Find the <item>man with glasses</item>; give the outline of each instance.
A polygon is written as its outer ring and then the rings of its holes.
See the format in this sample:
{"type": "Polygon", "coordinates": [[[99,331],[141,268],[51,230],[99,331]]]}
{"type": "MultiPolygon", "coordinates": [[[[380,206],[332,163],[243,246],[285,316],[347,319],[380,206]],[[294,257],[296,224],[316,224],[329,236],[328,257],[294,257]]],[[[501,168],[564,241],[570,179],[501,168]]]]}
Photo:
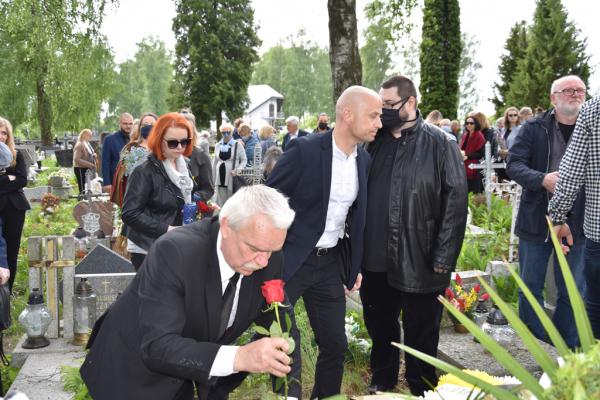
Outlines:
{"type": "MultiPolygon", "coordinates": [[[[550,101],[554,108],[547,111],[541,116],[530,120],[522,125],[510,150],[507,166],[507,174],[524,188],[515,227],[515,233],[519,238],[519,255],[520,275],[541,305],[545,304],[543,294],[549,258],[553,255],[554,275],[557,291],[557,303],[553,318],[554,323],[568,345],[573,348],[578,345],[578,336],[566,288],[550,238],[546,218],[548,204],[555,190],[559,175],[559,165],[570,141],[580,109],[585,99],[586,87],[583,81],[577,76],[570,75],[559,78],[551,84],[550,101]]],[[[582,225],[585,199],[581,190],[566,220],[572,230],[574,241],[567,258],[578,288],[583,294],[584,290],[583,258],[584,240],[582,225]]],[[[522,293],[519,293],[519,316],[535,336],[543,340],[547,340],[547,335],[531,306],[522,293]]]]}
{"type": "MultiPolygon", "coordinates": [[[[585,243],[584,258],[586,287],[585,298],[586,308],[592,327],[595,338],[600,339],[600,270],[600,183],[598,179],[600,172],[600,96],[597,96],[583,105],[573,135],[572,142],[569,146],[561,162],[559,169],[560,177],[557,183],[555,194],[552,198],[549,205],[549,211],[555,230],[559,238],[566,238],[568,246],[574,244],[573,234],[566,218],[579,190],[585,183],[588,198],[585,204],[585,212],[586,220],[584,224],[585,243]]],[[[569,253],[573,250],[564,245],[563,251],[569,253]]]]}
{"type": "MultiPolygon", "coordinates": [[[[420,351],[435,357],[437,353],[441,317],[443,307],[437,298],[448,287],[463,241],[467,215],[467,183],[463,161],[457,145],[447,140],[442,130],[435,126],[425,123],[417,107],[417,95],[415,86],[411,80],[403,76],[396,76],[383,83],[379,93],[383,102],[382,127],[368,149],[373,161],[369,174],[367,203],[365,255],[363,265],[363,282],[360,292],[366,326],[373,343],[370,360],[373,375],[369,392],[393,390],[397,382],[399,371],[399,350],[389,342],[400,342],[400,327],[398,321],[401,312],[405,344],[420,351]]],[[[406,354],[406,378],[412,394],[421,395],[438,382],[435,367],[406,354]]]]}

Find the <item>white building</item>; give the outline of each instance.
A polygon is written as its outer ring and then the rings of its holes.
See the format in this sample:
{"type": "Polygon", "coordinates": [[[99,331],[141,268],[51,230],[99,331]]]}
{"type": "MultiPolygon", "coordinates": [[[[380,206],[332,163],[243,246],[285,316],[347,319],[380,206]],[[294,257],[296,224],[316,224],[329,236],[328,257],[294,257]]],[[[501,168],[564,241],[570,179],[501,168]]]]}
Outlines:
{"type": "Polygon", "coordinates": [[[257,130],[266,125],[275,125],[277,120],[283,120],[282,104],[285,97],[268,85],[263,85],[249,85],[248,90],[249,104],[243,116],[244,121],[249,122],[252,128],[257,130]]]}

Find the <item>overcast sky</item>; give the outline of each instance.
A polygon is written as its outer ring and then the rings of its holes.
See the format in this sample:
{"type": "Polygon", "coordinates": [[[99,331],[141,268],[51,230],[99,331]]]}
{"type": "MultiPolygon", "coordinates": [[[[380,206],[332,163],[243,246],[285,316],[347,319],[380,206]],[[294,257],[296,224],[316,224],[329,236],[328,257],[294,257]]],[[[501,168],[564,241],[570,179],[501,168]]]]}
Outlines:
{"type": "MultiPolygon", "coordinates": [[[[478,60],[483,66],[478,78],[481,98],[486,99],[492,96],[491,84],[496,78],[499,59],[511,27],[518,21],[525,20],[531,24],[535,7],[535,0],[460,0],[461,10],[461,30],[474,36],[482,44],[478,50],[478,60]]],[[[152,35],[163,41],[169,49],[174,49],[175,41],[171,26],[175,11],[174,0],[119,0],[119,8],[113,7],[108,10],[102,30],[107,36],[115,54],[117,63],[133,57],[138,42],[143,38],[152,35]]],[[[262,41],[261,54],[290,35],[295,35],[301,28],[305,31],[306,37],[322,46],[328,46],[328,17],[326,0],[251,0],[255,11],[255,22],[259,26],[258,35],[262,41]]],[[[600,30],[597,26],[597,11],[593,9],[595,3],[578,0],[562,0],[570,18],[581,31],[581,36],[588,39],[588,52],[592,57],[590,63],[593,69],[593,74],[590,80],[590,93],[596,94],[600,92],[600,30]]],[[[368,0],[356,0],[359,32],[363,31],[367,25],[362,11],[368,0]]],[[[493,107],[489,102],[480,104],[480,109],[487,113],[493,113],[493,107]]],[[[420,28],[412,34],[420,36],[420,28]]],[[[420,19],[420,12],[415,16],[420,19]]]]}

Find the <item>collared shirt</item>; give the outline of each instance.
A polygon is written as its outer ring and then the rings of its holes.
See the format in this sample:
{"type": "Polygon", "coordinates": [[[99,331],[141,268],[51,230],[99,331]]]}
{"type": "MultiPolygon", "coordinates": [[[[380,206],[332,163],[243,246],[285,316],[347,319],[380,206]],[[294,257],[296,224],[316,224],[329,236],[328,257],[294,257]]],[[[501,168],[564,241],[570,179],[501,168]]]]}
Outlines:
{"type": "Polygon", "coordinates": [[[354,146],[352,153],[348,156],[341,150],[337,146],[335,140],[335,129],[332,138],[332,168],[330,192],[325,228],[322,235],[317,243],[316,247],[331,248],[336,246],[338,239],[343,235],[346,217],[350,208],[356,199],[358,192],[358,180],[356,159],[357,155],[357,146],[354,146]]]}
{"type": "MultiPolygon", "coordinates": [[[[231,346],[223,345],[220,348],[211,367],[209,375],[212,376],[225,376],[233,374],[235,372],[233,366],[236,352],[239,346],[231,346]]],[[[221,232],[218,233],[216,246],[221,280],[222,292],[223,295],[231,277],[236,273],[228,264],[221,250],[221,243],[222,239],[221,232]]],[[[237,283],[233,304],[227,327],[232,326],[235,319],[239,297],[239,293],[242,281],[245,276],[241,275],[237,283]]]]}
{"type": "Polygon", "coordinates": [[[596,96],[582,105],[574,131],[570,139],[570,143],[562,159],[559,169],[559,179],[553,196],[550,201],[548,209],[551,218],[554,223],[564,223],[582,185],[585,185],[586,195],[584,225],[584,233],[586,237],[600,243],[600,181],[598,177],[600,173],[600,96],[596,96]]]}

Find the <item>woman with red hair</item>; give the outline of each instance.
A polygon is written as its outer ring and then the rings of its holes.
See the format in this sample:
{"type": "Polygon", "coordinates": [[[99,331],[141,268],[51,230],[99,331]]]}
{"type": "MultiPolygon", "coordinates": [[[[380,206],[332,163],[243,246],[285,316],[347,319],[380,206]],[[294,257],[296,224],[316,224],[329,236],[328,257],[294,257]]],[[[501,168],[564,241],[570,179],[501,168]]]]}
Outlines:
{"type": "Polygon", "coordinates": [[[465,121],[465,131],[462,136],[459,145],[464,157],[464,163],[466,171],[468,190],[469,192],[480,193],[483,191],[483,187],[480,170],[468,168],[470,164],[477,164],[482,157],[484,157],[486,139],[485,138],[481,131],[481,126],[478,120],[473,116],[468,116],[465,121]]]}
{"type": "Polygon", "coordinates": [[[185,117],[178,113],[169,113],[161,116],[154,125],[149,135],[147,143],[149,153],[148,158],[135,168],[128,179],[122,210],[122,219],[125,225],[125,232],[128,239],[128,250],[131,254],[131,260],[136,270],[140,267],[152,243],[164,233],[182,224],[182,206],[191,203],[193,183],[184,157],[190,157],[194,144],[194,132],[185,117]]]}

